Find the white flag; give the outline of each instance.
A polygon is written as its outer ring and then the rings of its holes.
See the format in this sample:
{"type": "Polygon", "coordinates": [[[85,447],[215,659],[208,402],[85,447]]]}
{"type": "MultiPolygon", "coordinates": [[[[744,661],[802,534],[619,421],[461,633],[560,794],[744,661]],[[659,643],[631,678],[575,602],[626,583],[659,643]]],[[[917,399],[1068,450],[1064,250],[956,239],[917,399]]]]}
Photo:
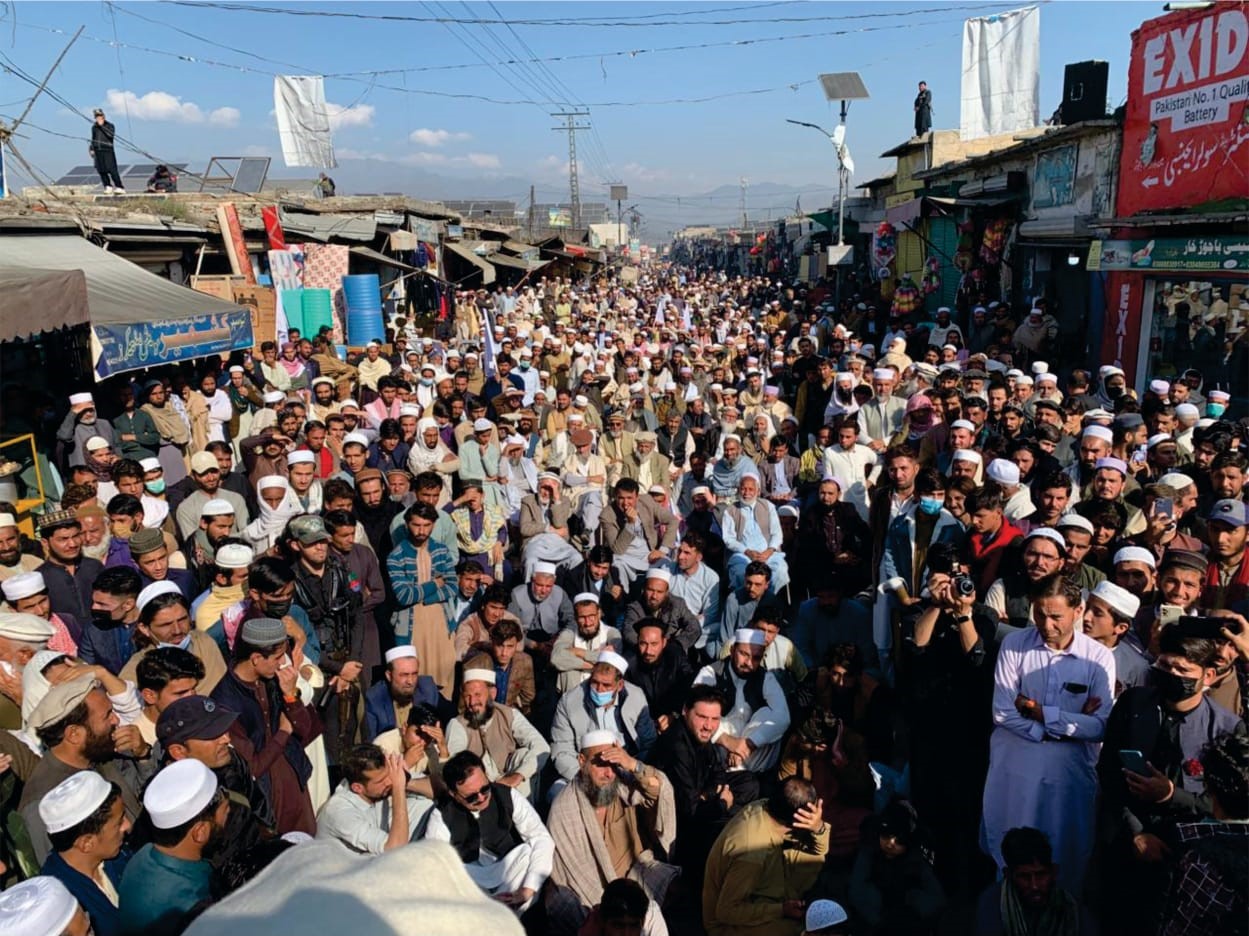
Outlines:
{"type": "Polygon", "coordinates": [[[960,134],[963,141],[1033,128],[1039,124],[1039,85],[1040,11],[1037,6],[965,21],[962,62],[960,134]]]}
{"type": "Polygon", "coordinates": [[[334,168],[337,164],[334,155],[329,117],[324,88],[324,78],[317,76],[274,76],[275,112],[285,164],[290,167],[334,168]]]}

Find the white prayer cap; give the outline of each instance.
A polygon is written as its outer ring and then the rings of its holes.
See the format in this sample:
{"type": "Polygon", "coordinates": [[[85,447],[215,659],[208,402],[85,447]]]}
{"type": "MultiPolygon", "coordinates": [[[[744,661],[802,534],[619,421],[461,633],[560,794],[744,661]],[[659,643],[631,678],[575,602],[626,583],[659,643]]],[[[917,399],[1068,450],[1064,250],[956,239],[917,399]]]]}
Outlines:
{"type": "Polygon", "coordinates": [[[54,637],[55,629],[45,620],[32,614],[20,612],[0,612],[0,636],[25,643],[43,643],[54,637]]]}
{"type": "Polygon", "coordinates": [[[1116,565],[1127,562],[1141,562],[1151,569],[1156,569],[1156,560],[1152,552],[1142,547],[1128,546],[1120,549],[1113,555],[1112,564],[1116,565]]]}
{"type": "Polygon", "coordinates": [[[711,495],[711,488],[706,485],[696,485],[691,492],[691,497],[696,497],[700,495],[711,495]]]}
{"type": "MultiPolygon", "coordinates": [[[[182,593],[178,586],[169,580],[162,580],[150,584],[141,590],[136,600],[137,607],[141,611],[153,600],[163,594],[172,594],[181,595],[182,593]]],[[[219,553],[227,547],[223,546],[213,561],[219,561],[220,557],[219,553]]]]}
{"type": "Polygon", "coordinates": [[[253,550],[249,546],[239,543],[229,543],[220,547],[216,552],[214,558],[214,564],[223,569],[247,569],[255,559],[253,550]]]}
{"type": "Polygon", "coordinates": [[[1177,405],[1175,408],[1177,418],[1195,420],[1199,418],[1200,413],[1199,409],[1193,404],[1185,402],[1177,405]]]}
{"type": "Polygon", "coordinates": [[[1138,596],[1119,586],[1107,580],[1103,580],[1090,592],[1090,596],[1098,598],[1111,608],[1120,618],[1134,619],[1140,608],[1140,600],[1138,596]]]}
{"type": "Polygon", "coordinates": [[[192,757],[175,761],[162,769],[148,785],[143,795],[143,804],[154,826],[159,829],[173,829],[190,821],[203,812],[216,794],[219,786],[216,775],[203,763],[192,757]]]}
{"type": "Polygon", "coordinates": [[[519,447],[525,447],[527,443],[526,439],[522,436],[518,434],[516,435],[511,435],[506,438],[503,445],[504,448],[519,447]]]}
{"type": "Polygon", "coordinates": [[[598,729],[588,732],[584,735],[579,746],[580,751],[586,751],[598,747],[617,746],[621,743],[618,736],[614,731],[598,729]]]}
{"type": "Polygon", "coordinates": [[[953,461],[966,461],[978,464],[983,464],[983,459],[980,453],[969,449],[959,449],[954,452],[953,461]]]}
{"type": "Polygon", "coordinates": [[[342,445],[344,448],[349,444],[356,444],[360,445],[367,450],[370,444],[367,436],[359,432],[350,432],[343,437],[342,445]]]}
{"type": "Polygon", "coordinates": [[[274,390],[264,394],[262,398],[264,403],[269,404],[285,401],[285,395],[282,391],[274,390]]]}
{"type": "Polygon", "coordinates": [[[806,931],[811,934],[817,934],[847,921],[848,915],[841,905],[832,900],[820,899],[812,902],[807,909],[804,923],[806,931]]]}
{"type": "Polygon", "coordinates": [[[1090,425],[1083,430],[1082,437],[1093,437],[1101,439],[1107,442],[1113,443],[1113,431],[1107,427],[1096,425],[1090,425]]]}
{"type": "Polygon", "coordinates": [[[648,488],[647,493],[651,495],[658,495],[663,496],[667,494],[665,487],[660,484],[653,484],[648,488]]]}
{"type": "Polygon", "coordinates": [[[102,436],[93,436],[84,443],[84,448],[90,452],[99,450],[110,447],[110,442],[102,436]]]}
{"type": "Polygon", "coordinates": [[[610,665],[614,668],[623,676],[628,670],[628,664],[623,656],[611,649],[603,649],[599,651],[596,660],[596,664],[601,664],[605,663],[610,665]]]}
{"type": "Polygon", "coordinates": [[[400,406],[399,415],[401,417],[409,416],[419,418],[423,412],[419,405],[411,404],[405,404],[400,406]]]}
{"type": "Polygon", "coordinates": [[[766,643],[766,637],[762,630],[751,628],[738,628],[734,634],[734,642],[738,644],[744,644],[754,646],[764,646],[766,643]]]}
{"type": "Polygon", "coordinates": [[[1034,381],[1032,377],[1022,373],[1016,380],[1016,384],[1019,386],[1034,386],[1034,381]]]}
{"type": "Polygon", "coordinates": [[[1004,485],[1010,486],[1019,485],[1021,476],[1019,467],[1015,463],[1005,459],[998,459],[991,460],[986,469],[986,474],[989,479],[1004,485]]]}
{"type": "Polygon", "coordinates": [[[1034,376],[1037,376],[1049,372],[1049,366],[1047,362],[1041,361],[1037,361],[1032,364],[1031,369],[1034,376]]]}
{"type": "Polygon", "coordinates": [[[1186,474],[1179,472],[1169,472],[1159,478],[1158,483],[1171,488],[1178,492],[1182,491],[1187,489],[1195,483],[1193,478],[1186,474]]]}
{"type": "Polygon", "coordinates": [[[94,770],[82,770],[68,777],[46,794],[38,803],[38,813],[49,833],[57,833],[73,827],[92,815],[110,795],[112,788],[111,783],[94,770]]]}
{"type": "Polygon", "coordinates": [[[16,527],[17,523],[16,518],[13,514],[2,512],[0,512],[0,528],[16,527]]]}
{"type": "Polygon", "coordinates": [[[1117,471],[1126,478],[1129,473],[1127,464],[1121,459],[1114,457],[1104,457],[1096,460],[1095,465],[1095,471],[1099,471],[1105,469],[1117,471]]]}
{"type": "Polygon", "coordinates": [[[588,397],[582,394],[577,394],[572,401],[576,407],[584,408],[589,405],[589,401],[588,397]]]}
{"type": "Polygon", "coordinates": [[[581,592],[574,597],[572,602],[574,606],[586,603],[592,603],[596,605],[600,605],[600,597],[597,593],[591,592],[581,592]]]}
{"type": "Polygon", "coordinates": [[[779,517],[793,517],[795,518],[799,516],[799,508],[791,504],[784,504],[778,508],[777,512],[779,517]]]}
{"type": "Polygon", "coordinates": [[[836,381],[839,383],[844,382],[849,383],[853,383],[856,379],[855,375],[851,372],[847,371],[848,372],[839,372],[836,376],[836,381]]]}
{"type": "Polygon", "coordinates": [[[533,574],[543,574],[555,576],[557,569],[556,564],[546,561],[539,561],[534,564],[533,569],[533,574]]]}
{"type": "Polygon", "coordinates": [[[948,343],[941,346],[941,350],[944,351],[948,350],[957,352],[958,348],[953,344],[948,343]]]}
{"type": "Polygon", "coordinates": [[[1020,377],[1024,376],[1023,372],[1017,368],[1011,368],[1006,370],[1005,375],[1008,378],[1013,378],[1017,380],[1020,377]]]}
{"type": "Polygon", "coordinates": [[[569,423],[577,422],[578,423],[584,423],[585,419],[584,415],[574,412],[570,412],[566,418],[569,423]]]}
{"type": "Polygon", "coordinates": [[[1007,369],[1005,364],[995,359],[990,359],[985,362],[985,369],[989,372],[1000,372],[1004,373],[1007,369]]]}
{"type": "Polygon", "coordinates": [[[374,347],[380,348],[381,346],[379,342],[375,340],[370,340],[372,341],[367,342],[365,346],[367,350],[367,348],[374,347]]]}
{"type": "MultiPolygon", "coordinates": [[[[319,376],[312,380],[311,385],[313,387],[320,385],[334,386],[334,381],[330,378],[326,376],[319,376]]],[[[241,367],[236,367],[240,372],[244,369],[241,367]]],[[[232,373],[235,369],[235,368],[231,368],[232,373]]]]}
{"type": "Polygon", "coordinates": [[[11,604],[21,599],[33,596],[47,590],[44,578],[40,572],[32,571],[19,574],[11,577],[0,584],[0,588],[6,600],[11,604]]]}
{"type": "Polygon", "coordinates": [[[662,581],[670,585],[672,580],[671,574],[667,569],[656,566],[648,569],[646,575],[647,580],[653,579],[662,581]]]}
{"type": "Polygon", "coordinates": [[[890,368],[877,368],[873,370],[873,378],[879,380],[889,380],[894,378],[894,371],[890,368]]]}
{"type": "Polygon", "coordinates": [[[86,404],[93,404],[93,397],[91,393],[87,392],[77,393],[69,395],[69,402],[71,406],[76,406],[86,404]]]}
{"type": "Polygon", "coordinates": [[[338,408],[340,413],[344,411],[349,407],[355,409],[359,409],[359,404],[353,399],[349,398],[339,403],[338,408]]]}
{"type": "Polygon", "coordinates": [[[950,425],[951,429],[960,428],[975,433],[977,430],[975,424],[969,420],[963,419],[954,420],[950,425]]]}
{"type": "Polygon", "coordinates": [[[1119,367],[1112,365],[1103,365],[1099,370],[1099,375],[1103,381],[1112,376],[1124,376],[1124,371],[1119,367]]]}
{"type": "Polygon", "coordinates": [[[943,313],[948,315],[951,314],[951,309],[947,306],[941,306],[935,311],[938,315],[943,313]]]}
{"type": "Polygon", "coordinates": [[[906,343],[905,339],[899,336],[890,341],[888,347],[890,351],[905,351],[906,343]]]}
{"type": "Polygon", "coordinates": [[[298,450],[289,452],[286,459],[288,466],[305,463],[314,464],[316,459],[315,454],[309,450],[298,450]]]}
{"type": "Polygon", "coordinates": [[[145,458],[138,461],[145,473],[153,471],[163,470],[161,464],[157,458],[145,458]]]}
{"type": "Polygon", "coordinates": [[[1057,385],[1058,381],[1057,375],[1051,372],[1047,372],[1036,375],[1035,382],[1039,384],[1052,384],[1057,385]]]}
{"type": "MultiPolygon", "coordinates": [[[[228,368],[228,373],[244,373],[245,369],[240,365],[234,365],[228,368]]],[[[314,385],[315,385],[317,381],[313,381],[314,385]]],[[[317,378],[319,380],[324,379],[322,378],[317,378]]],[[[324,378],[326,380],[329,380],[329,378],[324,378]]],[[[332,381],[329,382],[332,384],[332,381]]]]}
{"type": "Polygon", "coordinates": [[[199,515],[201,519],[214,516],[235,515],[235,510],[232,504],[228,501],[222,498],[212,498],[202,505],[199,515]]]}
{"type": "Polygon", "coordinates": [[[1230,401],[1230,393],[1222,390],[1212,389],[1207,392],[1208,399],[1212,402],[1220,402],[1225,404],[1230,401]]]}
{"type": "Polygon", "coordinates": [[[1149,387],[1150,391],[1160,396],[1164,396],[1168,394],[1170,390],[1170,383],[1161,379],[1155,379],[1150,382],[1149,387]]]}
{"type": "Polygon", "coordinates": [[[386,651],[384,658],[386,664],[390,664],[400,659],[409,658],[418,658],[417,649],[412,644],[403,644],[392,648],[386,651]]]}
{"type": "Polygon", "coordinates": [[[474,681],[480,681],[492,686],[496,684],[496,675],[493,670],[480,668],[471,668],[464,671],[462,679],[462,684],[466,684],[474,681]]]}
{"type": "Polygon", "coordinates": [[[79,910],[79,903],[59,879],[46,875],[40,875],[19,883],[0,893],[0,936],[62,936],[79,910]]]}
{"type": "Polygon", "coordinates": [[[1167,442],[1173,442],[1175,441],[1172,435],[1168,433],[1158,433],[1149,437],[1147,441],[1147,448],[1151,449],[1160,444],[1167,442]]]}
{"type": "Polygon", "coordinates": [[[473,422],[473,429],[474,433],[490,432],[495,428],[494,424],[489,420],[485,418],[479,418],[473,422]]]}
{"type": "Polygon", "coordinates": [[[1042,527],[1031,531],[1025,539],[1045,538],[1051,541],[1058,547],[1060,554],[1065,554],[1068,548],[1065,540],[1062,535],[1052,528],[1042,527]]]}
{"type": "Polygon", "coordinates": [[[1095,531],[1092,523],[1086,518],[1074,512],[1069,512],[1060,517],[1056,525],[1057,529],[1079,529],[1093,536],[1095,531]]]}

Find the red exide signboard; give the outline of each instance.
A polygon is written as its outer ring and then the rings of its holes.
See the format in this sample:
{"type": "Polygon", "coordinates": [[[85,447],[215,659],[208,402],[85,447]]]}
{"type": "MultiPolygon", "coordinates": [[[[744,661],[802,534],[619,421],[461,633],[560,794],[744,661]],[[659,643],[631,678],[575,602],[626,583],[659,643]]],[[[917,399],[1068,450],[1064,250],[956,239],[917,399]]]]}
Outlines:
{"type": "Polygon", "coordinates": [[[1205,9],[1182,10],[1147,22],[1133,33],[1118,194],[1118,216],[1127,217],[1143,211],[1186,208],[1220,199],[1249,197],[1249,17],[1249,3],[1219,3],[1205,9]]]}

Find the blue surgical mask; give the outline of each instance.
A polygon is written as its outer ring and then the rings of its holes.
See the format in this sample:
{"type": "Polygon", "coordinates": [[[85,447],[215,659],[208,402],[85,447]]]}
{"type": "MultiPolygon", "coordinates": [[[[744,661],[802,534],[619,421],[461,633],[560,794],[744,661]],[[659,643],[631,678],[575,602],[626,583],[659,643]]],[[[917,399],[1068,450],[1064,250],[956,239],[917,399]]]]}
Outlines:
{"type": "Polygon", "coordinates": [[[613,701],[614,697],[614,692],[601,692],[591,689],[590,692],[590,699],[596,707],[605,707],[613,701]]]}
{"type": "Polygon", "coordinates": [[[162,494],[166,488],[166,481],[162,477],[154,480],[145,482],[145,488],[151,493],[157,495],[162,494]]]}
{"type": "Polygon", "coordinates": [[[434,382],[432,378],[420,378],[420,385],[427,387],[432,386],[434,382]]]}
{"type": "Polygon", "coordinates": [[[191,636],[189,632],[186,637],[180,642],[175,644],[162,642],[158,642],[158,647],[165,648],[170,648],[175,647],[182,650],[189,650],[191,643],[191,636]]]}
{"type": "Polygon", "coordinates": [[[1206,406],[1206,414],[1208,417],[1215,418],[1221,417],[1224,413],[1226,409],[1225,405],[1221,403],[1209,402],[1206,406]]]}
{"type": "Polygon", "coordinates": [[[919,503],[919,509],[924,513],[928,515],[935,515],[939,514],[943,507],[943,501],[937,498],[921,497],[919,503]]]}

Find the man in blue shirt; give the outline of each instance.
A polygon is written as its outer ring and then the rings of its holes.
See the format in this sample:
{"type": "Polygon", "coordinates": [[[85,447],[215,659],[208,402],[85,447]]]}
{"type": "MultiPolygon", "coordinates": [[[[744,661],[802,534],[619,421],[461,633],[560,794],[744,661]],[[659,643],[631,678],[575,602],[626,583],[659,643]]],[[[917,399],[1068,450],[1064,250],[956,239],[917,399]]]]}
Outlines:
{"type": "Polygon", "coordinates": [[[166,766],[150,783],[143,797],[152,832],[152,841],[139,850],[127,866],[119,892],[122,929],[126,932],[180,932],[194,913],[214,899],[211,882],[212,868],[205,856],[211,854],[223,834],[230,804],[214,773],[200,761],[188,758],[166,766]]]}

